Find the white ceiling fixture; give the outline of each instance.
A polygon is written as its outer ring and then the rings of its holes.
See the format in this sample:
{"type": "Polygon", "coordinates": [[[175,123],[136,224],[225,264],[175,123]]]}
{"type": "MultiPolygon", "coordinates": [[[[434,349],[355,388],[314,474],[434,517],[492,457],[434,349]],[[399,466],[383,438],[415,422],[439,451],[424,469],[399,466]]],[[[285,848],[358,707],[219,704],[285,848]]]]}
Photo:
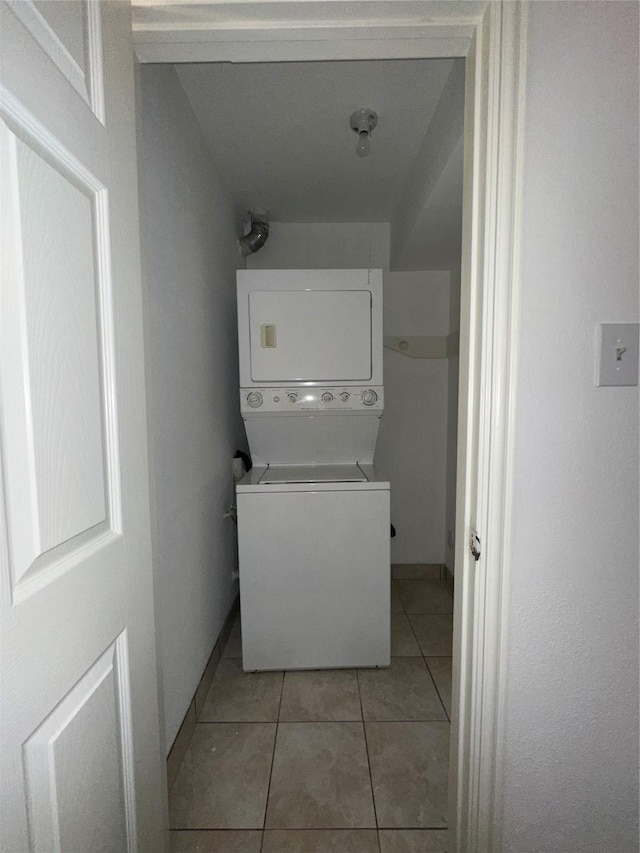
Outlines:
{"type": "Polygon", "coordinates": [[[366,157],[370,152],[370,138],[372,130],[377,126],[378,120],[378,116],[375,111],[367,108],[362,108],[353,112],[350,118],[350,126],[352,130],[358,134],[358,140],[356,146],[356,152],[359,157],[366,157]]]}

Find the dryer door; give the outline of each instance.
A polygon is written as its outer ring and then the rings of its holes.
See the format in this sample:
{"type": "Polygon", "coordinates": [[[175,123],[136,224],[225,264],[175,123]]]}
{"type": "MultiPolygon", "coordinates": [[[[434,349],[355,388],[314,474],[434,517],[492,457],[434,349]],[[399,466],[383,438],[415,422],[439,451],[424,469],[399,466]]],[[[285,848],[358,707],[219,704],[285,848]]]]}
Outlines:
{"type": "Polygon", "coordinates": [[[251,381],[281,384],[304,381],[333,383],[346,381],[369,382],[372,377],[372,296],[370,290],[255,290],[249,294],[249,325],[251,381]]]}

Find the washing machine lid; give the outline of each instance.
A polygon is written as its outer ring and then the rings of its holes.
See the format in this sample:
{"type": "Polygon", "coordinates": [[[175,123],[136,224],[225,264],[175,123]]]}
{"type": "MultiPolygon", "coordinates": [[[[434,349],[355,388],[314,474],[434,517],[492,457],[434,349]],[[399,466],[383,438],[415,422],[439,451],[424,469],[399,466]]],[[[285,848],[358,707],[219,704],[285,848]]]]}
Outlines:
{"type": "Polygon", "coordinates": [[[264,485],[269,484],[290,483],[347,483],[352,482],[357,483],[368,482],[368,478],[358,464],[349,464],[345,465],[306,465],[268,466],[260,478],[259,483],[264,485]]]}
{"type": "MultiPolygon", "coordinates": [[[[373,465],[361,462],[335,466],[326,465],[321,467],[338,467],[344,472],[345,468],[353,472],[354,467],[359,468],[363,477],[362,481],[319,481],[315,479],[311,482],[281,482],[273,483],[261,482],[267,471],[268,465],[254,465],[236,485],[236,491],[238,498],[250,494],[263,497],[279,493],[298,493],[302,496],[310,493],[341,491],[358,492],[382,490],[390,491],[390,482],[382,478],[373,465]]],[[[313,468],[312,475],[316,478],[321,475],[316,466],[272,465],[271,475],[274,468],[287,468],[287,476],[291,476],[293,468],[313,468]]]]}

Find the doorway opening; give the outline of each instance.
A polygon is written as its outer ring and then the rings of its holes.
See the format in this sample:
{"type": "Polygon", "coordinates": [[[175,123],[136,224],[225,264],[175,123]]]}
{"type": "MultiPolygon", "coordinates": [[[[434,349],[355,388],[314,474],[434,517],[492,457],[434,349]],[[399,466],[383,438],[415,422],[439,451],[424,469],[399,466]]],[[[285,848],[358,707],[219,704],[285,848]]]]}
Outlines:
{"type": "MultiPolygon", "coordinates": [[[[500,731],[504,698],[504,657],[508,611],[509,532],[511,499],[509,474],[515,380],[517,291],[519,282],[518,255],[519,192],[521,176],[522,105],[526,35],[526,8],[516,4],[467,4],[444,21],[441,9],[431,21],[411,21],[410,38],[399,20],[380,22],[375,35],[364,27],[355,5],[345,4],[346,21],[327,23],[327,31],[314,30],[307,20],[262,21],[263,15],[233,30],[207,14],[195,26],[174,20],[144,22],[144,12],[134,29],[137,55],[144,62],[237,62],[392,58],[467,57],[467,95],[465,107],[465,172],[461,286],[461,327],[470,331],[460,339],[460,369],[457,506],[455,540],[457,575],[453,692],[458,696],[458,716],[454,712],[450,790],[452,826],[459,849],[499,849],[500,817],[500,731]],[[481,572],[471,571],[475,564],[467,542],[478,531],[482,542],[481,572]]],[[[275,16],[273,10],[261,7],[267,18],[275,16]]]]}
{"type": "MultiPolygon", "coordinates": [[[[175,830],[283,828],[283,817],[277,817],[278,767],[288,759],[278,740],[294,736],[320,739],[330,752],[342,736],[356,737],[352,747],[365,761],[346,798],[356,798],[353,812],[340,819],[334,807],[302,816],[287,805],[288,828],[365,829],[395,834],[407,827],[445,844],[453,623],[456,437],[463,172],[464,58],[304,63],[147,65],[141,69],[141,185],[150,314],[150,382],[155,479],[164,489],[156,501],[156,572],[167,747],[173,744],[187,714],[198,721],[172,797],[172,817],[175,830]],[[234,450],[247,448],[239,419],[235,331],[234,270],[245,265],[248,269],[381,268],[384,273],[385,410],[374,462],[381,475],[391,481],[393,537],[392,665],[388,671],[244,675],[237,655],[238,627],[209,687],[199,682],[236,592],[230,560],[234,528],[224,515],[232,501],[230,467],[234,450]],[[224,735],[226,724],[269,725],[264,772],[255,793],[258,804],[248,827],[236,814],[206,806],[186,793],[212,751],[207,738],[224,735]],[[263,247],[243,260],[236,248],[248,210],[269,208],[269,238],[263,247]],[[379,114],[368,158],[357,157],[348,119],[361,102],[379,114]],[[377,754],[391,745],[402,758],[409,786],[372,795],[394,769],[377,754]],[[188,501],[193,516],[188,537],[177,525],[188,501]],[[248,698],[258,684],[267,694],[264,706],[248,698]],[[196,467],[188,481],[183,476],[184,465],[196,467]],[[184,626],[178,636],[170,627],[178,622],[184,626]]],[[[231,774],[211,764],[208,782],[219,790],[228,781],[230,802],[237,802],[231,774]]],[[[319,775],[308,762],[303,788],[319,775]]],[[[298,752],[281,776],[294,777],[298,752]]]]}

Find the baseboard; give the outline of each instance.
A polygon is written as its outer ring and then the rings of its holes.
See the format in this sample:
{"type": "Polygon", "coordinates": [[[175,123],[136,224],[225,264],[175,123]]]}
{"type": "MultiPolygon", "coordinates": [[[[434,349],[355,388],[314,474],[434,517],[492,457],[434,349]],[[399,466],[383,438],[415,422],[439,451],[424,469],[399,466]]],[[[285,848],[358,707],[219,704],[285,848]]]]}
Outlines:
{"type": "Polygon", "coordinates": [[[239,595],[236,595],[205,667],[201,678],[167,757],[167,779],[169,791],[174,783],[201,714],[205,699],[213,680],[222,652],[227,641],[239,609],[239,595]]]}
{"type": "Polygon", "coordinates": [[[168,790],[170,791],[174,783],[192,737],[194,732],[196,723],[195,706],[195,697],[191,702],[183,720],[167,757],[167,780],[168,790]]]}
{"type": "Polygon", "coordinates": [[[442,580],[442,564],[421,564],[407,563],[397,564],[391,564],[392,579],[415,579],[438,580],[442,580]]]}

